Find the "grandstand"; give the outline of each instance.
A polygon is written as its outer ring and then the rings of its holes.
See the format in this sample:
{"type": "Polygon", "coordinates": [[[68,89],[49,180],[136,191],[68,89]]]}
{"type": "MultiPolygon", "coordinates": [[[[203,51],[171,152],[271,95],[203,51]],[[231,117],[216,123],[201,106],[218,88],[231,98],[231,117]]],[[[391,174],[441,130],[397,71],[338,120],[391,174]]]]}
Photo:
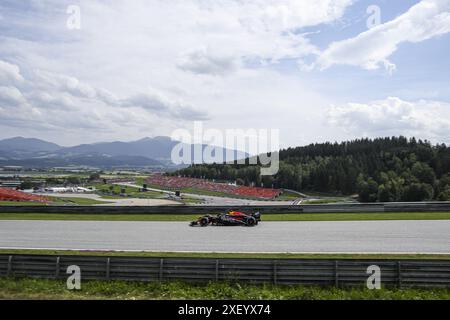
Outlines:
{"type": "Polygon", "coordinates": [[[50,200],[46,197],[35,195],[30,194],[12,189],[2,188],[0,186],[0,201],[6,201],[27,202],[49,202],[50,200]]]}
{"type": "Polygon", "coordinates": [[[165,188],[176,190],[187,188],[216,192],[247,198],[272,199],[280,195],[282,191],[278,189],[273,189],[256,187],[242,186],[238,186],[230,184],[213,182],[207,180],[195,178],[171,176],[167,176],[162,174],[153,174],[147,178],[146,182],[150,185],[159,186],[165,188]]]}

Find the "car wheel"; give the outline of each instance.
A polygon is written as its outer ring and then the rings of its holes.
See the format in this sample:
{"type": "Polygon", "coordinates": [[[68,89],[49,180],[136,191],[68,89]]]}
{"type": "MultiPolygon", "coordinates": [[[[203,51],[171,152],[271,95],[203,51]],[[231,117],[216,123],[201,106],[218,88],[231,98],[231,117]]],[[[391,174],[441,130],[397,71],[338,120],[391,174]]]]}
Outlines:
{"type": "Polygon", "coordinates": [[[206,227],[209,223],[209,219],[205,217],[205,218],[200,219],[199,223],[201,225],[199,226],[206,227]]]}
{"type": "Polygon", "coordinates": [[[250,227],[252,227],[256,225],[257,223],[256,219],[252,217],[248,219],[246,225],[250,227]]]}

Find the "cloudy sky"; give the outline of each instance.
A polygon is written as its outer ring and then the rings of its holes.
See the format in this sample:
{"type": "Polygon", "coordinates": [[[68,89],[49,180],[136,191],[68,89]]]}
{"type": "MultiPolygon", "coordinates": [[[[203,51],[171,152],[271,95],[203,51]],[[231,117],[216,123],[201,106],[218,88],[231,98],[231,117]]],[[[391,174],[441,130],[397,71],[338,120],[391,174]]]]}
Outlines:
{"type": "Polygon", "coordinates": [[[337,141],[365,136],[370,137],[397,135],[414,136],[436,142],[450,143],[450,0],[215,0],[119,0],[115,1],[1,0],[0,5],[0,139],[15,136],[37,137],[66,145],[117,140],[136,140],[147,136],[170,135],[176,129],[193,127],[193,121],[203,121],[206,128],[229,129],[241,128],[280,129],[281,147],[301,145],[312,142],[337,141]]]}

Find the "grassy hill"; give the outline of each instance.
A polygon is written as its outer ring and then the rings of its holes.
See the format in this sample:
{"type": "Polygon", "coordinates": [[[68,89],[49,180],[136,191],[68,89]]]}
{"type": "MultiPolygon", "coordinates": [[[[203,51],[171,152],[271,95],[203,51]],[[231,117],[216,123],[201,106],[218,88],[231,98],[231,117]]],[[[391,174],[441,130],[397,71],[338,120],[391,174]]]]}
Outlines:
{"type": "Polygon", "coordinates": [[[279,151],[280,161],[280,171],[274,176],[260,176],[260,167],[253,165],[223,164],[201,165],[194,165],[176,172],[185,176],[236,181],[241,184],[248,185],[253,184],[270,188],[285,188],[305,192],[309,191],[348,195],[357,193],[362,202],[383,201],[412,201],[435,200],[450,200],[450,147],[443,144],[439,145],[433,145],[426,141],[418,140],[414,138],[408,139],[404,137],[388,137],[373,139],[360,139],[338,143],[322,143],[312,144],[308,146],[287,149],[279,151]]]}

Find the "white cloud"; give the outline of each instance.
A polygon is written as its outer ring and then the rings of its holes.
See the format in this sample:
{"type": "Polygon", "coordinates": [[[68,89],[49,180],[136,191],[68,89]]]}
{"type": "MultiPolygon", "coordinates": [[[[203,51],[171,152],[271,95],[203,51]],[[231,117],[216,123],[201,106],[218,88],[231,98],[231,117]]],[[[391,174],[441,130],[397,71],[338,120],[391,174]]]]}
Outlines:
{"type": "MultiPolygon", "coordinates": [[[[313,2],[293,0],[252,0],[246,1],[234,0],[226,2],[213,1],[209,2],[195,1],[189,1],[195,5],[196,9],[186,13],[179,12],[181,16],[189,17],[190,21],[186,19],[178,23],[184,26],[184,30],[194,31],[187,38],[180,40],[187,45],[188,53],[183,55],[180,64],[184,69],[200,73],[205,73],[209,71],[214,74],[230,70],[240,64],[244,66],[246,60],[261,60],[267,62],[277,62],[282,59],[289,58],[297,58],[317,52],[317,48],[302,34],[296,32],[298,30],[307,27],[333,22],[342,17],[346,8],[352,4],[354,0],[317,0],[313,2]]],[[[176,5],[174,10],[180,9],[176,5]]],[[[182,32],[181,37],[186,36],[182,32]]],[[[173,38],[179,38],[172,34],[173,38]]]]}
{"type": "Polygon", "coordinates": [[[406,42],[415,43],[436,37],[444,34],[450,32],[450,0],[423,0],[412,7],[405,13],[390,21],[372,28],[364,32],[353,38],[331,43],[328,48],[320,54],[315,64],[319,69],[325,69],[336,64],[343,64],[357,66],[370,70],[377,69],[381,67],[385,68],[390,72],[395,71],[396,65],[389,61],[389,57],[398,49],[399,45],[406,42]]]}
{"type": "Polygon", "coordinates": [[[226,75],[236,70],[241,62],[237,58],[231,55],[226,55],[219,53],[216,54],[211,52],[208,48],[204,47],[198,49],[192,50],[182,54],[178,63],[177,66],[182,70],[191,72],[195,74],[226,75]]]}
{"type": "Polygon", "coordinates": [[[60,92],[65,92],[70,94],[73,96],[81,98],[93,99],[98,96],[97,89],[85,83],[74,77],[64,75],[46,71],[40,70],[36,70],[35,75],[36,87],[43,89],[51,88],[60,92]]]}
{"type": "Polygon", "coordinates": [[[78,101],[68,94],[64,92],[58,92],[54,91],[50,93],[45,91],[34,91],[28,94],[28,100],[32,102],[34,106],[40,109],[44,110],[52,108],[60,110],[64,110],[66,111],[70,110],[74,111],[78,109],[78,104],[77,106],[78,101]]]}
{"type": "MultiPolygon", "coordinates": [[[[321,0],[309,1],[287,0],[242,0],[219,1],[189,0],[162,1],[154,0],[118,1],[111,3],[80,1],[81,15],[81,31],[68,33],[63,24],[65,16],[64,7],[61,2],[54,0],[41,4],[35,17],[31,16],[26,23],[16,23],[18,28],[29,27],[34,17],[38,21],[34,24],[39,26],[30,36],[62,40],[68,53],[65,58],[74,62],[88,56],[94,61],[97,54],[101,63],[95,66],[100,69],[112,66],[105,63],[114,59],[115,66],[124,66],[134,62],[153,66],[158,64],[163,67],[175,67],[179,64],[185,70],[203,73],[211,70],[212,74],[217,74],[217,66],[224,63],[238,64],[248,60],[275,62],[284,58],[295,58],[317,52],[317,48],[309,42],[304,35],[297,33],[298,29],[333,22],[342,17],[346,8],[352,4],[355,0],[321,0]],[[52,14],[46,20],[40,13],[44,10],[52,14]],[[208,48],[206,53],[199,48],[208,48]],[[80,53],[80,45],[85,50],[80,53]],[[124,61],[116,61],[119,57],[124,61]]],[[[57,44],[49,41],[46,46],[55,49],[57,44]]]]}
{"type": "MultiPolygon", "coordinates": [[[[340,19],[353,0],[321,0],[313,1],[279,0],[220,1],[186,0],[163,1],[157,0],[116,1],[110,2],[81,0],[77,2],[81,9],[81,30],[67,30],[66,25],[68,1],[50,0],[43,2],[29,2],[26,16],[19,6],[0,4],[6,15],[0,26],[5,31],[0,38],[0,59],[16,63],[28,81],[20,89],[31,105],[43,113],[40,123],[77,133],[63,138],[68,141],[108,139],[133,139],[148,135],[170,135],[171,130],[185,126],[192,119],[207,119],[209,114],[214,127],[223,128],[236,125],[260,127],[262,122],[255,123],[255,112],[262,103],[266,106],[266,117],[276,118],[283,107],[298,108],[298,102],[311,97],[321,100],[318,95],[307,93],[307,82],[291,77],[284,78],[267,68],[283,59],[293,59],[317,52],[317,48],[298,29],[333,22],[340,19]],[[90,124],[91,130],[75,130],[80,123],[90,124]]],[[[3,121],[2,129],[9,123],[9,132],[22,130],[13,120],[3,121]]],[[[309,101],[308,105],[318,105],[318,101],[309,101]]]]}
{"type": "Polygon", "coordinates": [[[13,107],[18,106],[25,103],[26,101],[22,94],[16,87],[8,86],[0,86],[0,106],[8,106],[13,107]]]}
{"type": "Polygon", "coordinates": [[[196,110],[190,106],[178,101],[172,100],[160,93],[154,92],[147,92],[133,95],[120,101],[119,105],[123,107],[138,107],[156,114],[177,119],[182,119],[187,121],[194,120],[204,120],[208,118],[206,114],[196,110]]]}
{"type": "Polygon", "coordinates": [[[0,60],[0,84],[11,84],[20,83],[24,80],[21,74],[20,75],[20,70],[18,66],[7,62],[5,61],[0,60]]]}
{"type": "MultiPolygon", "coordinates": [[[[183,0],[163,1],[157,0],[77,1],[81,9],[81,30],[66,29],[66,8],[70,1],[30,1],[26,16],[18,6],[0,4],[5,19],[0,21],[0,58],[10,62],[5,69],[0,63],[0,85],[18,88],[26,102],[18,110],[1,104],[0,126],[4,135],[18,135],[26,126],[30,135],[36,134],[64,144],[116,139],[134,139],[150,135],[170,135],[171,130],[189,126],[191,119],[209,119],[205,125],[217,129],[240,128],[280,128],[287,144],[294,145],[343,137],[322,123],[324,110],[331,102],[341,98],[315,77],[290,68],[296,61],[312,59],[321,52],[308,38],[310,33],[320,30],[323,24],[331,24],[341,19],[353,0],[235,0],[223,1],[183,0]]],[[[388,60],[391,51],[404,41],[417,41],[446,31],[437,18],[447,22],[445,15],[433,14],[424,9],[425,18],[412,21],[427,22],[430,26],[411,30],[388,23],[372,30],[367,39],[374,42],[373,46],[360,39],[354,46],[346,45],[341,49],[326,50],[321,57],[320,67],[328,67],[339,62],[360,65],[366,68],[393,65],[388,60]],[[392,36],[384,39],[384,32],[392,36]],[[400,35],[393,37],[395,29],[400,35]],[[414,34],[405,40],[404,35],[414,34]]],[[[340,79],[326,79],[332,85],[340,79]]]]}
{"type": "Polygon", "coordinates": [[[367,136],[371,137],[378,136],[399,135],[414,136],[440,142],[444,139],[450,142],[450,104],[445,102],[424,100],[412,101],[405,101],[395,97],[389,97],[384,100],[374,101],[366,104],[362,103],[350,103],[340,106],[333,106],[328,110],[327,115],[328,122],[332,125],[341,128],[348,133],[358,136],[367,136]]]}
{"type": "MultiPolygon", "coordinates": [[[[0,86],[0,97],[1,123],[6,126],[11,126],[19,129],[31,127],[59,130],[66,129],[114,130],[122,126],[147,125],[161,118],[174,118],[185,121],[205,119],[207,115],[180,101],[173,100],[151,89],[146,92],[140,93],[120,99],[105,89],[92,86],[76,78],[60,74],[40,70],[30,73],[30,79],[21,78],[22,87],[6,86],[0,86]]],[[[10,70],[19,70],[18,66],[4,62],[10,70]]]]}

